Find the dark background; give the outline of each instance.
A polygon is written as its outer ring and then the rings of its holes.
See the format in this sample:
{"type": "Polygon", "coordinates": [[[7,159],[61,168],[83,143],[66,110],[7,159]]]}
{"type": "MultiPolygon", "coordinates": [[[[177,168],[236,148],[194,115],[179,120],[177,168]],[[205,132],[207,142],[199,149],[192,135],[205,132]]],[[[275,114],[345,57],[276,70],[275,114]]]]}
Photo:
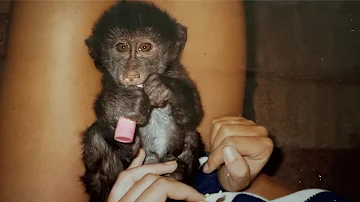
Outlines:
{"type": "MultiPolygon", "coordinates": [[[[248,63],[244,116],[258,123],[267,127],[277,147],[265,170],[269,174],[294,190],[309,188],[320,188],[335,191],[349,201],[360,201],[360,197],[357,191],[360,186],[360,46],[360,1],[245,1],[247,32],[248,63]]],[[[8,7],[8,3],[1,1],[0,6],[0,70],[4,59],[7,35],[8,7]]]]}
{"type": "Polygon", "coordinates": [[[322,188],[337,192],[349,201],[360,201],[360,196],[358,192],[360,180],[360,29],[360,1],[245,1],[248,47],[248,57],[247,80],[245,102],[245,116],[267,127],[277,147],[265,171],[295,190],[309,188],[322,188]]]}

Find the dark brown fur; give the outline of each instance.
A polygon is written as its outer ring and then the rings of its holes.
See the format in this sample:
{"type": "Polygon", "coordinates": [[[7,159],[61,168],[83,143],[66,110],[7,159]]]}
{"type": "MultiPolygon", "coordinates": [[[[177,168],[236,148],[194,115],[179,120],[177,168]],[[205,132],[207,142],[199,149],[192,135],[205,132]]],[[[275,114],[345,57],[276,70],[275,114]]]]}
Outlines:
{"type": "Polygon", "coordinates": [[[179,23],[165,12],[158,9],[152,4],[141,2],[132,2],[122,1],[113,6],[104,13],[95,24],[91,35],[86,41],[90,55],[94,61],[96,67],[102,74],[102,89],[97,98],[94,106],[97,119],[84,133],[83,140],[83,160],[86,170],[81,179],[93,202],[105,202],[112,187],[119,173],[127,168],[137,153],[140,147],[144,148],[147,155],[144,163],[154,163],[177,159],[179,166],[175,172],[167,176],[188,183],[197,170],[199,165],[198,159],[203,149],[203,144],[200,136],[196,129],[203,117],[203,112],[199,95],[195,84],[189,77],[180,61],[181,55],[187,40],[187,28],[179,23]],[[116,142],[113,138],[118,117],[124,117],[138,122],[134,142],[129,144],[116,142]],[[143,88],[135,86],[142,83],[143,88]]]}

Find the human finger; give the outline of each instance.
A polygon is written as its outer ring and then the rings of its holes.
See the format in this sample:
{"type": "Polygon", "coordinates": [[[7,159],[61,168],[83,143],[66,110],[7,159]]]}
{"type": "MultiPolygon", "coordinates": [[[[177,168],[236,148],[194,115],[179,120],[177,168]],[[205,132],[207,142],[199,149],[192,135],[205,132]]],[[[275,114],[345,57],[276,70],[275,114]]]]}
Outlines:
{"type": "Polygon", "coordinates": [[[250,182],[252,179],[250,174],[250,170],[249,166],[242,156],[241,156],[235,148],[231,146],[228,146],[223,149],[223,158],[226,166],[222,166],[218,172],[218,178],[221,185],[225,190],[234,192],[239,191],[246,187],[250,182]]]}
{"type": "Polygon", "coordinates": [[[244,117],[238,116],[226,116],[224,117],[220,117],[212,120],[212,125],[211,140],[213,140],[213,139],[222,125],[226,123],[229,124],[239,124],[245,121],[246,119],[244,117]]]}
{"type": "Polygon", "coordinates": [[[122,171],[119,175],[111,191],[110,195],[112,200],[117,202],[119,200],[118,199],[122,198],[127,191],[139,180],[144,176],[149,173],[160,175],[171,173],[175,171],[177,167],[177,165],[176,161],[169,161],[169,162],[154,164],[149,164],[140,166],[122,171]]]}
{"type": "Polygon", "coordinates": [[[254,172],[258,172],[259,167],[264,166],[268,160],[272,152],[273,148],[273,143],[271,139],[267,137],[260,137],[254,136],[256,137],[246,136],[232,136],[224,139],[210,154],[207,161],[204,166],[203,170],[205,173],[209,173],[213,171],[217,168],[224,163],[223,154],[222,152],[225,146],[231,146],[235,148],[239,153],[246,161],[251,169],[251,174],[254,172]]]}
{"type": "Polygon", "coordinates": [[[253,125],[257,124],[253,121],[245,118],[241,116],[225,116],[223,117],[217,118],[212,120],[212,125],[216,125],[214,124],[218,123],[235,122],[240,124],[249,125],[253,125]]]}
{"type": "Polygon", "coordinates": [[[245,118],[241,116],[221,116],[223,117],[219,117],[212,120],[212,124],[216,124],[214,123],[221,121],[236,120],[245,120],[245,118]]]}
{"type": "Polygon", "coordinates": [[[220,129],[223,125],[256,125],[254,121],[249,120],[242,117],[220,117],[222,118],[214,119],[212,122],[211,142],[211,144],[217,135],[220,129]]]}
{"type": "Polygon", "coordinates": [[[196,201],[205,201],[205,196],[197,191],[193,188],[188,185],[185,184],[175,180],[163,177],[159,177],[161,178],[156,179],[138,198],[135,202],[149,202],[147,201],[165,202],[168,198],[171,199],[175,200],[196,201]]]}
{"type": "Polygon", "coordinates": [[[128,168],[128,169],[132,168],[137,167],[143,164],[144,160],[146,156],[145,151],[142,149],[140,149],[138,154],[131,163],[128,168]]]}
{"type": "Polygon", "coordinates": [[[225,138],[233,136],[262,136],[266,137],[268,136],[268,132],[266,128],[262,126],[257,125],[253,125],[233,124],[224,124],[222,125],[221,125],[211,144],[211,148],[212,150],[216,148],[225,138]]]}
{"type": "Polygon", "coordinates": [[[125,194],[121,199],[119,202],[123,202],[134,201],[151,185],[152,185],[154,181],[158,179],[161,176],[157,175],[151,174],[146,174],[143,178],[136,182],[125,194]]]}

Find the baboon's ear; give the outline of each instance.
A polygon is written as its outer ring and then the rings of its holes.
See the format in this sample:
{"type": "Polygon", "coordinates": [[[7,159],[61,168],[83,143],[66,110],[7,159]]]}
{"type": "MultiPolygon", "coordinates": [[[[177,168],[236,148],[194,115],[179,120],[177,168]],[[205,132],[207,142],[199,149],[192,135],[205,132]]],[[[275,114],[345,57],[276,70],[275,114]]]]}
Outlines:
{"type": "Polygon", "coordinates": [[[101,72],[104,70],[103,66],[101,64],[100,56],[98,52],[97,51],[95,44],[95,41],[93,36],[91,36],[86,39],[85,38],[85,43],[88,48],[88,53],[92,59],[96,68],[101,72]]]}
{"type": "Polygon", "coordinates": [[[180,53],[182,52],[184,48],[187,41],[187,27],[179,23],[177,23],[177,32],[178,38],[177,45],[178,45],[180,49],[180,53]]]}
{"type": "Polygon", "coordinates": [[[93,36],[89,36],[86,40],[85,38],[85,43],[88,49],[88,53],[93,60],[96,61],[98,57],[98,55],[94,46],[94,41],[93,36]]]}

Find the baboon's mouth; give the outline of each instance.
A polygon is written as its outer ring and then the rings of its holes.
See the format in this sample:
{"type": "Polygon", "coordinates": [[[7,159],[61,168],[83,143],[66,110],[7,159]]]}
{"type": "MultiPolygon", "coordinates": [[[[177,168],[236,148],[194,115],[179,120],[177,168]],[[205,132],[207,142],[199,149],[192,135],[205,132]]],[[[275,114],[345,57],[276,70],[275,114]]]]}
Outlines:
{"type": "Polygon", "coordinates": [[[145,82],[148,77],[148,75],[140,75],[139,78],[131,79],[124,79],[122,75],[119,75],[119,82],[126,87],[131,86],[143,87],[143,83],[145,82]]]}
{"type": "Polygon", "coordinates": [[[146,81],[143,79],[140,81],[133,81],[121,79],[120,80],[119,82],[126,87],[133,86],[142,87],[144,82],[146,81]]]}

